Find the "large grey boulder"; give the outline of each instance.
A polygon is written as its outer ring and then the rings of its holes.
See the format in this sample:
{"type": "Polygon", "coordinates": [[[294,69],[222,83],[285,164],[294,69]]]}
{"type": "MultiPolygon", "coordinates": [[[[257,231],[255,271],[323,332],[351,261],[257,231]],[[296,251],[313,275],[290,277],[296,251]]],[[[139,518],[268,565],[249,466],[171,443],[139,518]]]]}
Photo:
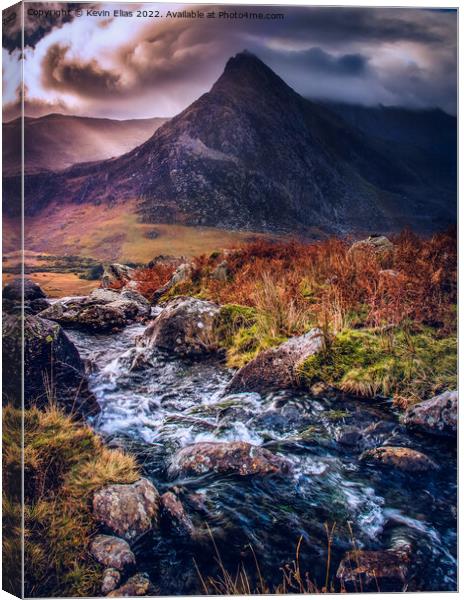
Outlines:
{"type": "Polygon", "coordinates": [[[103,288],[107,288],[115,284],[121,285],[121,286],[126,284],[132,279],[135,270],[129,266],[117,263],[113,263],[104,267],[104,271],[101,280],[101,284],[103,288]]]}
{"type": "Polygon", "coordinates": [[[218,341],[215,334],[215,320],[219,313],[219,306],[211,302],[185,296],[181,296],[169,301],[161,312],[145,331],[142,342],[147,346],[160,348],[184,356],[198,356],[215,351],[219,349],[218,341]]]}
{"type": "Polygon", "coordinates": [[[457,432],[458,412],[458,395],[457,391],[447,391],[430,399],[414,405],[407,410],[402,419],[403,423],[409,428],[416,429],[428,433],[441,436],[456,436],[457,432]]]}
{"type": "Polygon", "coordinates": [[[21,320],[15,315],[3,315],[3,376],[4,394],[15,403],[20,401],[18,385],[22,366],[22,349],[24,332],[24,402],[26,407],[34,405],[42,407],[54,401],[67,412],[74,412],[84,415],[90,415],[98,413],[100,409],[94,396],[89,389],[84,365],[75,346],[69,339],[59,324],[33,315],[25,315],[24,320],[24,328],[21,327],[21,320]]]}
{"type": "Polygon", "coordinates": [[[24,304],[24,312],[27,314],[36,314],[49,307],[49,302],[46,295],[39,285],[30,279],[18,277],[4,286],[2,295],[3,309],[6,312],[17,313],[21,312],[22,304],[24,304]]]}
{"type": "Polygon", "coordinates": [[[325,346],[324,335],[320,329],[315,328],[304,335],[292,338],[277,347],[264,351],[246,365],[237,371],[227,388],[229,392],[242,392],[247,391],[264,392],[295,387],[299,386],[299,376],[298,371],[301,363],[311,356],[323,350],[325,346]]]}
{"type": "Polygon", "coordinates": [[[159,494],[154,485],[148,479],[142,478],[132,484],[118,484],[107,486],[96,492],[93,498],[93,511],[95,518],[118,536],[128,541],[134,540],[149,530],[157,524],[159,508],[159,494]]]}
{"type": "Polygon", "coordinates": [[[235,474],[243,476],[254,475],[266,475],[280,473],[286,473],[291,470],[291,464],[285,459],[261,447],[242,441],[236,442],[201,442],[187,446],[176,453],[172,460],[169,470],[170,476],[185,475],[200,475],[210,472],[229,474],[235,474]]]}

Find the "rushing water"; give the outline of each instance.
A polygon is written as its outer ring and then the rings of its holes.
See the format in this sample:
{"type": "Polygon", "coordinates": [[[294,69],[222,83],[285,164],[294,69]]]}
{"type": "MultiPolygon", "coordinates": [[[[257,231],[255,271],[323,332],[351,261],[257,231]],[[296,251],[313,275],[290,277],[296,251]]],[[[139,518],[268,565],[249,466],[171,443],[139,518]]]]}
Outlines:
{"type": "Polygon", "coordinates": [[[265,397],[252,393],[226,395],[224,390],[232,374],[217,360],[187,361],[138,347],[136,341],[145,327],[135,324],[113,335],[89,335],[73,331],[68,333],[89,365],[91,386],[103,410],[92,424],[114,444],[131,444],[143,460],[143,469],[162,493],[174,487],[198,530],[194,540],[187,541],[157,532],[144,537],[135,548],[139,567],[148,572],[163,594],[199,593],[200,589],[193,558],[204,575],[214,574],[216,568],[211,538],[215,540],[224,564],[233,571],[241,561],[251,572],[255,571],[252,547],[266,580],[274,584],[282,580],[281,566],[294,559],[298,539],[302,536],[300,564],[320,586],[325,580],[327,540],[324,524],[337,523],[333,546],[331,579],[344,552],[352,548],[351,526],[358,547],[374,550],[392,548],[406,543],[413,548],[407,590],[456,590],[456,449],[428,436],[414,435],[404,430],[390,406],[373,402],[324,400],[302,393],[276,393],[265,397]],[[166,471],[172,453],[192,442],[244,440],[265,447],[288,458],[295,465],[291,476],[241,478],[214,474],[169,481],[166,471]],[[443,468],[422,476],[377,468],[358,462],[361,450],[383,444],[406,446],[424,451],[443,468]]]}

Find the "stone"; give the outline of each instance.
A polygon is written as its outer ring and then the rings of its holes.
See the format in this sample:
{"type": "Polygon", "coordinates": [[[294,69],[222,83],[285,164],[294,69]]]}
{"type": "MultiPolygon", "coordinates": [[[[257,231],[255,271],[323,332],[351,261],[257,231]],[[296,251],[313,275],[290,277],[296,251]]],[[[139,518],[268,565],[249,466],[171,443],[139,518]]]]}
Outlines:
{"type": "Polygon", "coordinates": [[[228,264],[226,260],[225,260],[215,267],[211,273],[211,278],[216,280],[219,281],[227,281],[229,274],[228,264]]]}
{"type": "Polygon", "coordinates": [[[360,460],[394,468],[401,471],[412,472],[423,472],[438,469],[438,465],[425,454],[416,450],[404,447],[386,446],[379,447],[367,450],[360,455],[360,460]]]}
{"type": "Polygon", "coordinates": [[[22,278],[16,278],[11,282],[6,284],[3,289],[2,302],[2,307],[5,312],[12,313],[21,313],[23,303],[25,314],[37,314],[48,307],[50,304],[44,292],[38,284],[27,278],[24,279],[24,297],[23,294],[22,278]]]}
{"type": "Polygon", "coordinates": [[[191,263],[183,263],[177,267],[172,276],[170,280],[164,285],[154,292],[152,299],[152,303],[154,304],[163,296],[169,291],[176,285],[188,279],[191,275],[193,267],[191,263]]]}
{"type": "Polygon", "coordinates": [[[115,307],[110,304],[88,302],[86,298],[73,298],[59,301],[54,304],[39,314],[43,318],[53,320],[62,325],[95,332],[104,332],[122,328],[129,322],[121,308],[115,307]]]}
{"type": "Polygon", "coordinates": [[[113,568],[108,568],[103,571],[103,575],[101,589],[101,594],[106,595],[117,588],[121,580],[121,575],[117,569],[113,568]]]}
{"type": "Polygon", "coordinates": [[[427,400],[414,405],[407,410],[402,419],[403,423],[409,428],[440,436],[450,436],[455,437],[457,433],[458,409],[458,395],[457,391],[445,391],[444,393],[427,400]]]}
{"type": "Polygon", "coordinates": [[[3,387],[5,396],[15,403],[20,403],[21,391],[19,387],[22,367],[22,348],[24,335],[24,403],[26,407],[34,406],[43,407],[54,401],[68,413],[74,412],[83,416],[98,414],[100,409],[95,397],[90,391],[84,365],[75,346],[67,336],[59,324],[47,320],[35,315],[25,315],[23,329],[21,325],[21,320],[18,316],[5,314],[3,318],[3,387]]]}
{"type": "Polygon", "coordinates": [[[191,537],[194,531],[194,526],[189,516],[188,516],[182,503],[174,493],[170,492],[166,492],[160,497],[161,519],[169,529],[178,535],[187,537],[191,537]]]}
{"type": "Polygon", "coordinates": [[[372,235],[367,238],[356,242],[352,245],[348,251],[348,255],[352,256],[356,260],[361,255],[367,252],[371,252],[375,255],[383,269],[387,270],[390,269],[393,263],[395,246],[386,236],[380,235],[372,235]]]}
{"type": "Polygon", "coordinates": [[[145,574],[138,573],[127,580],[127,582],[118,588],[112,591],[108,595],[108,597],[125,597],[154,595],[155,591],[147,575],[145,574]]]}
{"type": "Polygon", "coordinates": [[[97,535],[92,541],[90,547],[90,551],[93,557],[99,562],[106,567],[112,567],[121,571],[127,566],[135,564],[135,557],[128,543],[123,539],[114,536],[104,535],[97,535]]]}
{"type": "Polygon", "coordinates": [[[291,470],[291,464],[285,459],[261,447],[242,441],[236,442],[201,442],[184,447],[174,455],[169,470],[170,476],[182,475],[201,475],[209,472],[238,474],[242,476],[255,475],[286,474],[291,470]]]}
{"type": "Polygon", "coordinates": [[[384,550],[375,551],[365,550],[352,550],[346,553],[341,561],[337,571],[336,576],[345,587],[348,584],[354,585],[357,592],[361,586],[362,591],[371,591],[371,586],[373,586],[372,591],[386,591],[384,585],[393,585],[393,588],[401,589],[406,580],[410,558],[408,551],[394,550],[384,550]]]}
{"type": "Polygon", "coordinates": [[[123,265],[118,263],[115,263],[105,266],[103,274],[101,278],[101,284],[103,288],[108,288],[116,284],[125,284],[132,279],[135,270],[127,265],[123,265]]]}
{"type": "Polygon", "coordinates": [[[237,371],[227,387],[227,392],[238,392],[251,391],[260,392],[299,387],[299,375],[298,370],[301,363],[311,356],[323,350],[325,346],[324,334],[319,328],[315,328],[304,335],[292,338],[277,347],[264,351],[246,365],[237,371]]]}
{"type": "Polygon", "coordinates": [[[106,486],[94,494],[93,501],[93,512],[96,519],[107,527],[118,536],[128,541],[134,540],[157,525],[159,508],[159,495],[154,485],[148,479],[142,478],[132,484],[118,484],[106,486]]]}
{"type": "Polygon", "coordinates": [[[160,313],[149,326],[143,336],[143,342],[146,346],[160,348],[184,356],[199,356],[219,350],[219,348],[215,333],[215,320],[219,313],[219,306],[211,302],[185,296],[181,296],[169,301],[160,313]]]}

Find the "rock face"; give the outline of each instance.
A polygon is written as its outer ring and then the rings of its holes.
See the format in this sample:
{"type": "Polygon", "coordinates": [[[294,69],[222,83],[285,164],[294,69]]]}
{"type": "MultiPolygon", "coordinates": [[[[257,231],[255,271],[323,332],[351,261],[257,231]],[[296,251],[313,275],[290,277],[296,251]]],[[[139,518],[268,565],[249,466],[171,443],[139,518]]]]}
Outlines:
{"type": "Polygon", "coordinates": [[[423,472],[437,469],[438,465],[427,456],[421,452],[409,448],[389,446],[384,446],[367,450],[360,455],[360,460],[394,468],[402,471],[411,472],[423,472]]]}
{"type": "Polygon", "coordinates": [[[80,297],[63,299],[56,302],[40,314],[41,317],[53,320],[63,325],[96,332],[103,332],[120,329],[138,318],[146,318],[151,311],[148,303],[143,296],[132,290],[125,290],[119,293],[111,290],[101,289],[96,289],[87,297],[80,297]]]}
{"type": "Polygon", "coordinates": [[[157,347],[184,356],[197,356],[216,351],[218,347],[214,329],[215,319],[219,313],[219,306],[211,302],[181,296],[168,302],[162,311],[147,329],[144,335],[144,343],[150,347],[157,347]]]}
{"type": "Polygon", "coordinates": [[[280,474],[289,472],[291,466],[288,461],[263,448],[242,441],[240,442],[201,442],[188,446],[177,452],[172,461],[169,470],[171,476],[182,475],[201,475],[211,471],[218,473],[228,473],[237,474],[242,476],[280,474]]]}
{"type": "Polygon", "coordinates": [[[90,552],[96,560],[106,567],[111,567],[119,570],[123,570],[127,566],[135,564],[135,557],[127,541],[114,536],[102,535],[97,535],[90,544],[90,552]]]}
{"type": "MultiPolygon", "coordinates": [[[[98,413],[100,409],[94,396],[89,390],[84,365],[76,348],[58,324],[32,315],[26,315],[24,319],[24,400],[26,407],[33,405],[44,406],[50,402],[50,395],[66,412],[74,411],[83,415],[90,415],[98,413]]],[[[14,399],[18,391],[15,386],[21,372],[21,350],[22,340],[21,321],[14,315],[4,315],[3,323],[4,383],[4,393],[14,399]]]]}
{"type": "Polygon", "coordinates": [[[404,585],[408,571],[409,553],[391,550],[379,551],[357,550],[353,550],[346,553],[338,568],[336,576],[344,585],[354,584],[359,592],[360,582],[364,587],[363,591],[370,591],[373,584],[374,587],[373,591],[378,591],[378,586],[381,591],[386,591],[383,584],[389,584],[399,589],[404,585]]]}
{"type": "Polygon", "coordinates": [[[147,575],[138,573],[129,579],[128,579],[126,583],[109,593],[107,597],[121,597],[144,596],[153,595],[155,591],[147,575]]]}
{"type": "Polygon", "coordinates": [[[143,478],[132,484],[121,484],[108,486],[95,493],[93,500],[93,510],[95,518],[117,535],[128,541],[134,540],[157,524],[159,495],[152,483],[143,478]]]}
{"type": "Polygon", "coordinates": [[[21,312],[21,305],[24,299],[24,312],[27,314],[36,314],[47,308],[49,305],[46,295],[38,284],[29,279],[24,279],[24,294],[23,291],[23,279],[17,278],[9,283],[7,283],[3,289],[3,310],[7,312],[21,312]]]}
{"type": "Polygon", "coordinates": [[[299,383],[298,370],[299,365],[309,357],[323,350],[325,346],[323,332],[319,329],[315,328],[306,334],[291,339],[277,347],[264,351],[237,372],[232,379],[227,388],[229,392],[255,391],[260,392],[297,387],[299,383]]]}
{"type": "Polygon", "coordinates": [[[171,531],[181,536],[190,537],[194,531],[194,526],[189,516],[188,516],[182,503],[173,492],[167,492],[160,497],[161,515],[161,519],[171,531]]]}
{"type": "Polygon", "coordinates": [[[417,404],[409,408],[403,417],[403,423],[408,427],[436,435],[449,436],[456,436],[457,431],[458,409],[458,396],[457,391],[447,391],[441,394],[423,402],[417,404]]]}

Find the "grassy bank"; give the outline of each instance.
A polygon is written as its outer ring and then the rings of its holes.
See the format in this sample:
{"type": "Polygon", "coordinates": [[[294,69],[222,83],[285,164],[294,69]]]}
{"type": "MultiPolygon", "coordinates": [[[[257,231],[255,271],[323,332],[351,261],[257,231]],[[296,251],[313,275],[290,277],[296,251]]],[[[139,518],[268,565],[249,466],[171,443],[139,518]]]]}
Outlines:
{"type": "MultiPolygon", "coordinates": [[[[419,400],[430,394],[456,385],[456,327],[457,271],[456,232],[451,230],[425,239],[407,231],[391,238],[393,245],[380,249],[370,246],[353,247],[349,240],[333,239],[312,243],[258,241],[193,259],[192,276],[171,289],[162,300],[184,294],[214,301],[222,305],[218,329],[230,367],[241,367],[262,351],[317,326],[326,333],[328,352],[302,367],[302,381],[306,386],[319,379],[342,390],[361,395],[379,394],[392,396],[403,405],[419,400]]],[[[173,269],[163,265],[137,271],[139,288],[148,298],[170,278],[173,269]]]]}
{"type": "MultiPolygon", "coordinates": [[[[96,490],[110,483],[130,483],[138,479],[140,475],[134,459],[120,451],[107,449],[90,427],[67,416],[55,408],[51,407],[44,411],[33,408],[24,411],[24,537],[26,597],[86,596],[99,595],[102,568],[88,555],[89,540],[98,528],[91,511],[91,498],[96,490]]],[[[8,489],[9,482],[14,480],[14,474],[21,466],[21,452],[17,432],[21,431],[21,411],[6,405],[3,409],[4,473],[8,476],[4,479],[3,510],[4,524],[18,524],[20,517],[20,499],[17,495],[18,489],[8,489]]],[[[5,572],[15,572],[15,563],[18,559],[17,537],[4,537],[3,544],[5,572]]]]}

